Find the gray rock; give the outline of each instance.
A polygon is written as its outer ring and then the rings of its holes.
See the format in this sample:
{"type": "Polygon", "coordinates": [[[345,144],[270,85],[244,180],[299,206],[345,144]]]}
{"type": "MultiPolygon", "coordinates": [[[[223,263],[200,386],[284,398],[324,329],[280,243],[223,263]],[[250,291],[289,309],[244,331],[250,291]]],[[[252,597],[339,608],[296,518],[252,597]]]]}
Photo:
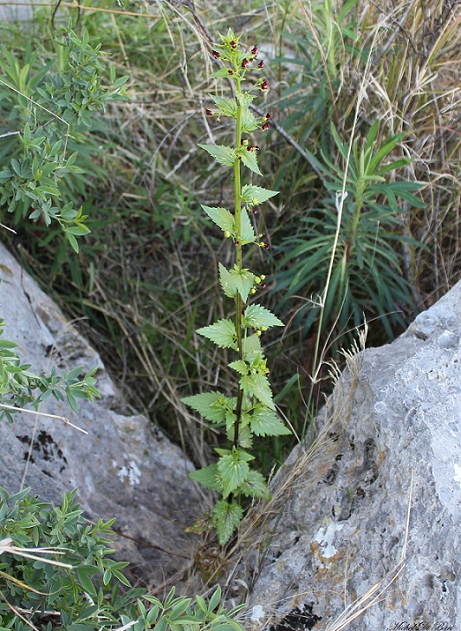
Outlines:
{"type": "Polygon", "coordinates": [[[240,553],[240,583],[250,587],[250,614],[254,629],[290,630],[295,629],[374,631],[397,629],[461,629],[461,283],[457,284],[446,296],[416,319],[407,332],[390,345],[364,351],[351,359],[317,422],[320,434],[313,448],[296,448],[273,482],[274,499],[259,516],[263,521],[248,539],[251,544],[240,553]]]}
{"type": "Polygon", "coordinates": [[[7,322],[4,337],[19,344],[18,353],[25,362],[30,363],[34,372],[49,371],[52,365],[68,370],[79,365],[87,369],[98,366],[98,385],[103,397],[93,404],[83,401],[76,416],[66,404],[51,397],[42,404],[40,411],[63,416],[89,433],[84,434],[55,419],[28,414],[15,414],[14,424],[0,420],[0,483],[11,493],[26,485],[44,500],[60,503],[63,492],[78,488],[78,499],[90,519],[117,517],[115,528],[133,539],[121,538],[116,543],[122,557],[133,562],[143,576],[157,582],[162,581],[189,563],[194,537],[183,532],[196,517],[202,500],[197,487],[187,476],[194,466],[148,419],[139,415],[126,415],[116,411],[120,396],[95,351],[0,243],[0,316],[7,322]]]}

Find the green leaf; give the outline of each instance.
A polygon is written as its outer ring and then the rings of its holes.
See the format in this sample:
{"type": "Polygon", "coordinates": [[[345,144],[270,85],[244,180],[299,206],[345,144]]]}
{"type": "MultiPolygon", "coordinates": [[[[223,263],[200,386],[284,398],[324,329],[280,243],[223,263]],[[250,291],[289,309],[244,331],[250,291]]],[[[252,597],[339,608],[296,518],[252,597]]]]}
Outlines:
{"type": "Polygon", "coordinates": [[[228,231],[231,233],[235,233],[235,224],[234,217],[230,211],[224,208],[219,207],[215,208],[201,205],[202,208],[214,223],[224,231],[224,232],[228,231]]]}
{"type": "Polygon", "coordinates": [[[237,293],[237,286],[230,272],[219,262],[219,268],[220,284],[223,290],[224,294],[228,297],[234,298],[237,293]]]}
{"type": "Polygon", "coordinates": [[[67,234],[72,234],[76,236],[80,236],[85,235],[90,233],[90,229],[84,225],[83,224],[79,224],[79,225],[70,226],[65,228],[66,235],[67,234]]]}
{"type": "Polygon", "coordinates": [[[91,580],[91,577],[97,574],[99,568],[89,565],[83,565],[76,568],[77,578],[82,587],[87,593],[93,597],[97,597],[97,594],[95,586],[91,580]]]}
{"type": "Polygon", "coordinates": [[[250,497],[254,497],[266,499],[270,499],[270,493],[263,475],[257,471],[250,470],[249,474],[245,480],[242,484],[240,489],[243,494],[250,497]]]}
{"type": "Polygon", "coordinates": [[[237,289],[241,296],[243,302],[246,303],[250,291],[254,284],[255,275],[248,270],[244,268],[240,270],[236,267],[235,269],[230,272],[231,275],[236,285],[237,289]]]}
{"type": "Polygon", "coordinates": [[[242,108],[241,116],[241,120],[242,132],[246,134],[250,133],[255,130],[259,128],[259,122],[250,110],[249,110],[247,106],[242,108]]]}
{"type": "Polygon", "coordinates": [[[193,472],[189,474],[189,477],[203,486],[210,489],[214,491],[221,492],[223,488],[217,465],[216,463],[193,472]]]}
{"type": "Polygon", "coordinates": [[[238,154],[241,158],[242,163],[249,169],[253,172],[257,174],[263,176],[258,166],[257,161],[257,151],[249,151],[245,148],[238,154]]]}
{"type": "Polygon", "coordinates": [[[197,333],[206,337],[215,343],[220,348],[236,348],[236,341],[237,337],[234,323],[230,320],[222,319],[212,325],[198,329],[197,333]]]}
{"type": "Polygon", "coordinates": [[[236,112],[236,104],[235,100],[230,99],[226,97],[219,96],[215,96],[211,95],[212,99],[222,115],[231,117],[235,116],[236,112]]]}
{"type": "Polygon", "coordinates": [[[241,213],[240,238],[242,246],[249,243],[253,243],[256,241],[256,237],[253,226],[250,220],[246,209],[242,208],[241,213]]]}
{"type": "Polygon", "coordinates": [[[273,402],[271,389],[267,377],[262,374],[255,373],[243,377],[239,380],[245,394],[256,397],[262,403],[272,410],[274,410],[275,406],[273,402]]]}
{"type": "Polygon", "coordinates": [[[255,185],[245,185],[242,189],[242,194],[241,196],[243,201],[249,204],[254,205],[260,204],[264,202],[278,194],[278,191],[269,190],[255,185]]]}
{"type": "Polygon", "coordinates": [[[262,349],[260,337],[255,334],[254,335],[246,336],[243,340],[242,347],[243,355],[243,359],[250,364],[254,361],[258,354],[262,353],[262,349]]]}
{"type": "Polygon", "coordinates": [[[208,144],[204,145],[200,144],[198,146],[208,152],[217,162],[226,166],[233,166],[235,162],[235,150],[229,147],[220,145],[208,144]]]}
{"type": "Polygon", "coordinates": [[[238,291],[241,296],[244,303],[247,301],[249,293],[254,284],[255,275],[245,268],[240,270],[235,266],[233,270],[229,271],[219,262],[219,267],[220,283],[225,295],[229,297],[235,297],[238,291]]]}
{"type": "Polygon", "coordinates": [[[217,465],[223,486],[223,498],[225,498],[239,487],[246,478],[250,470],[247,462],[240,457],[240,450],[234,450],[231,454],[222,456],[218,461],[217,465]]]}
{"type": "Polygon", "coordinates": [[[223,499],[216,504],[213,511],[213,520],[217,532],[219,544],[224,545],[227,543],[238,526],[243,516],[243,508],[234,500],[230,503],[223,499]]]}
{"type": "Polygon", "coordinates": [[[270,311],[264,307],[258,304],[253,304],[246,307],[242,321],[242,325],[248,328],[254,328],[258,329],[262,327],[284,326],[283,322],[280,320],[270,311]]]}
{"type": "Polygon", "coordinates": [[[229,77],[230,77],[228,68],[220,68],[220,69],[213,73],[211,75],[212,78],[225,78],[229,79],[229,77]]]}
{"type": "Polygon", "coordinates": [[[254,434],[258,436],[271,436],[288,435],[292,432],[280,420],[274,411],[260,406],[258,406],[250,417],[251,418],[250,423],[251,429],[254,434]]]}
{"type": "Polygon", "coordinates": [[[232,362],[227,366],[237,371],[239,374],[243,376],[248,374],[249,370],[249,366],[245,363],[246,362],[241,360],[237,360],[232,362]]]}
{"type": "Polygon", "coordinates": [[[182,402],[198,412],[206,419],[216,423],[224,423],[226,411],[231,401],[221,393],[216,391],[212,391],[182,398],[181,401],[182,402]]]}

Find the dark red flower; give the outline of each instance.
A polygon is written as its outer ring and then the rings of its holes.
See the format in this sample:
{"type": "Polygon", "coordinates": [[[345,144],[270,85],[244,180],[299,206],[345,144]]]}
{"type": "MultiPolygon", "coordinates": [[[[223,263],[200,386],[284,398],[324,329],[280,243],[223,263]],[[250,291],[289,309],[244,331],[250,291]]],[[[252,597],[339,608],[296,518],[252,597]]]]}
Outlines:
{"type": "Polygon", "coordinates": [[[234,75],[234,72],[233,71],[229,69],[228,72],[228,73],[230,76],[234,75]]]}
{"type": "Polygon", "coordinates": [[[258,68],[260,68],[260,69],[264,67],[264,60],[261,60],[258,64],[258,68]]]}
{"type": "Polygon", "coordinates": [[[260,285],[260,287],[264,289],[265,287],[266,289],[267,284],[266,282],[262,282],[260,285]]]}
{"type": "Polygon", "coordinates": [[[237,46],[237,44],[233,39],[230,43],[231,48],[235,49],[237,46]]]}
{"type": "Polygon", "coordinates": [[[243,69],[244,68],[247,68],[249,64],[249,60],[246,58],[244,58],[241,65],[243,69]]]}
{"type": "Polygon", "coordinates": [[[269,123],[267,122],[262,125],[262,130],[265,131],[269,130],[269,123]]]}
{"type": "Polygon", "coordinates": [[[205,112],[207,116],[212,116],[213,114],[212,110],[208,109],[205,109],[205,112]]]}
{"type": "Polygon", "coordinates": [[[270,247],[271,246],[267,243],[265,243],[263,247],[264,247],[264,249],[268,250],[270,247]]]}
{"type": "Polygon", "coordinates": [[[247,147],[247,151],[251,151],[250,152],[254,150],[254,146],[252,145],[248,145],[247,147]]]}
{"type": "Polygon", "coordinates": [[[267,120],[269,120],[271,117],[270,113],[266,113],[265,118],[267,120]]]}
{"type": "Polygon", "coordinates": [[[212,56],[216,59],[220,58],[220,53],[217,51],[213,50],[212,52],[212,56]]]}
{"type": "Polygon", "coordinates": [[[255,46],[251,49],[251,53],[255,56],[256,56],[258,52],[258,48],[259,47],[255,46]]]}
{"type": "Polygon", "coordinates": [[[264,90],[268,90],[268,81],[266,80],[265,79],[261,85],[261,90],[266,91],[264,90]]]}
{"type": "Polygon", "coordinates": [[[259,210],[258,207],[254,207],[252,211],[254,215],[258,214],[259,210]]]}

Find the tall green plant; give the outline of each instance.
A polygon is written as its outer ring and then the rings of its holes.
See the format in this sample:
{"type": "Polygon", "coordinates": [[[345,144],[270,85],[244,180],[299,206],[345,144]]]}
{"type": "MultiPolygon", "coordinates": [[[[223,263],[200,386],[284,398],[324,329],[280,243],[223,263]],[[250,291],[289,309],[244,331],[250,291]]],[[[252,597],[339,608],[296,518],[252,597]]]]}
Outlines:
{"type": "Polygon", "coordinates": [[[217,449],[218,461],[190,475],[193,479],[222,496],[213,509],[213,521],[221,546],[229,540],[243,516],[241,498],[249,497],[264,498],[268,497],[268,488],[263,475],[250,466],[254,458],[250,451],[254,436],[276,436],[290,433],[277,416],[268,377],[269,371],[260,340],[261,335],[271,327],[283,326],[282,322],[266,308],[249,300],[264,282],[265,276],[256,274],[244,266],[243,247],[251,245],[265,249],[269,247],[255,231],[249,215],[254,208],[278,193],[244,181],[244,169],[258,176],[262,175],[258,165],[258,147],[250,141],[251,134],[260,128],[264,131],[269,128],[270,114],[258,120],[249,109],[255,97],[253,91],[268,91],[268,81],[256,76],[265,63],[257,60],[258,48],[245,49],[230,29],[211,53],[224,64],[213,76],[231,81],[234,97],[212,96],[215,108],[206,112],[210,116],[226,117],[234,121],[235,137],[233,146],[208,144],[199,145],[218,162],[232,170],[234,189],[234,207],[232,212],[225,208],[201,206],[209,218],[223,231],[224,237],[232,241],[235,249],[235,263],[230,270],[219,262],[219,280],[224,295],[233,301],[234,317],[220,320],[209,326],[199,329],[198,333],[211,340],[220,348],[233,350],[235,358],[228,365],[238,376],[235,396],[217,390],[184,398],[184,402],[197,411],[215,427],[225,427],[230,447],[217,449]]]}

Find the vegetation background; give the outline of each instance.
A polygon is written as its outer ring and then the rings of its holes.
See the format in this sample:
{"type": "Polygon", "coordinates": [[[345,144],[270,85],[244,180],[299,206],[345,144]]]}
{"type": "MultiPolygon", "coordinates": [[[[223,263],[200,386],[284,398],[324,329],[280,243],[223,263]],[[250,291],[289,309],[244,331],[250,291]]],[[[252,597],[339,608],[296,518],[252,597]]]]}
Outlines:
{"type": "MultiPolygon", "coordinates": [[[[328,387],[324,365],[353,340],[355,327],[368,320],[370,345],[384,344],[404,330],[416,313],[432,304],[460,278],[460,6],[456,0],[351,0],[207,1],[200,0],[134,1],[86,0],[80,4],[34,5],[32,21],[3,21],[0,25],[0,175],[2,187],[2,222],[17,231],[1,234],[25,265],[82,328],[135,408],[150,416],[200,466],[206,466],[221,437],[204,426],[179,399],[232,377],[226,364],[194,331],[225,315],[217,284],[217,261],[230,262],[231,252],[200,209],[200,203],[225,206],[232,192],[226,173],[212,165],[196,143],[228,142],[226,122],[211,122],[204,112],[210,105],[209,93],[223,89],[208,78],[218,66],[210,54],[212,42],[230,27],[261,49],[270,88],[259,113],[271,112],[270,129],[258,143],[266,187],[281,191],[255,214],[256,229],[271,241],[270,257],[263,257],[267,284],[262,301],[287,323],[285,330],[269,338],[271,378],[279,410],[294,430],[293,441],[303,436],[328,387]],[[69,246],[68,224],[48,228],[44,206],[29,195],[7,206],[9,186],[38,178],[16,171],[12,162],[26,152],[15,134],[26,135],[26,125],[54,131],[56,139],[72,126],[65,151],[78,154],[68,169],[56,173],[60,180],[59,204],[80,208],[91,234],[78,233],[79,256],[69,246]],[[82,46],[75,45],[74,74],[94,100],[73,108],[74,98],[56,78],[66,76],[69,58],[63,55],[69,21],[82,46]],[[35,208],[34,224],[27,219],[35,208]]],[[[257,456],[266,473],[284,458],[294,442],[277,438],[262,443],[257,456]]],[[[32,154],[51,157],[50,150],[31,147],[32,154]]]]}

